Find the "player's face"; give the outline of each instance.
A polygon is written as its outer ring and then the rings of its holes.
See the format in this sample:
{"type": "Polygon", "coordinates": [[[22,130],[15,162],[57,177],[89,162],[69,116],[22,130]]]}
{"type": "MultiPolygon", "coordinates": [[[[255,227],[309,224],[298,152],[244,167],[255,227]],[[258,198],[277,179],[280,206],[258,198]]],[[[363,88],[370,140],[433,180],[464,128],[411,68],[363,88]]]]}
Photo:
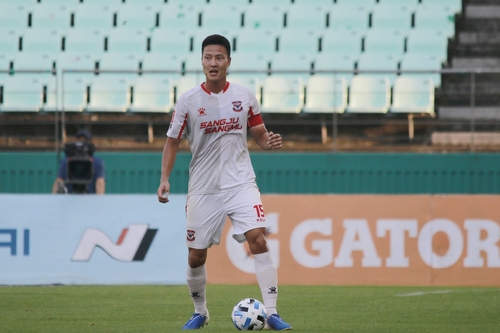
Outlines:
{"type": "Polygon", "coordinates": [[[202,62],[204,73],[206,76],[207,81],[221,81],[226,79],[227,68],[229,67],[230,63],[230,59],[227,54],[225,47],[221,45],[207,45],[203,51],[202,58],[202,62]]]}

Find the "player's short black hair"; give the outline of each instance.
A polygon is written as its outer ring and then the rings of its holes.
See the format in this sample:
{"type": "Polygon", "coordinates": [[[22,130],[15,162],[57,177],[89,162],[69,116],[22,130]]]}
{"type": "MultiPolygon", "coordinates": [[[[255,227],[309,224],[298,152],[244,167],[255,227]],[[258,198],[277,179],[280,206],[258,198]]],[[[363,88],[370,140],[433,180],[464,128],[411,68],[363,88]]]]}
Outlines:
{"type": "Polygon", "coordinates": [[[221,35],[216,34],[206,37],[202,43],[202,54],[205,47],[209,45],[220,45],[224,47],[225,47],[228,57],[230,57],[230,51],[231,49],[229,40],[223,36],[221,35]]]}

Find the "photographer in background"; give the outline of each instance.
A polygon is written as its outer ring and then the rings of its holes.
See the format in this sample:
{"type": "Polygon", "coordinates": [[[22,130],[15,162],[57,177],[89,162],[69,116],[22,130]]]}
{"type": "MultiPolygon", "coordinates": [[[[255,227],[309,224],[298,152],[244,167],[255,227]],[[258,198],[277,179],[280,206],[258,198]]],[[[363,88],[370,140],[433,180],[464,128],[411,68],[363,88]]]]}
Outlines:
{"type": "Polygon", "coordinates": [[[66,156],[61,162],[57,176],[52,189],[52,193],[93,194],[105,194],[105,169],[103,161],[98,157],[93,156],[94,148],[91,133],[85,129],[80,129],[76,135],[76,142],[65,144],[65,150],[66,156]]]}

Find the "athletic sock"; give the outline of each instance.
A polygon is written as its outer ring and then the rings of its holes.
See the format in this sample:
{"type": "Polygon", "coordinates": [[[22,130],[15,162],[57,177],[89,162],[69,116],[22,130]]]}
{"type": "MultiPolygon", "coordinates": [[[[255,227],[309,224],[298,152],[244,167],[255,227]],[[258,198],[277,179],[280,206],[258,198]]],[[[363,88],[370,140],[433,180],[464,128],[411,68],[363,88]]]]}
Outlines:
{"type": "Polygon", "coordinates": [[[263,302],[266,308],[268,315],[272,314],[277,313],[276,307],[277,301],[278,290],[277,277],[277,269],[274,264],[269,251],[261,254],[254,255],[255,270],[256,276],[261,292],[263,298],[263,302]]]}
{"type": "Polygon", "coordinates": [[[194,304],[195,312],[200,314],[207,315],[208,311],[206,305],[206,281],[207,281],[205,265],[196,268],[192,268],[188,266],[187,273],[187,283],[190,294],[194,304]]]}

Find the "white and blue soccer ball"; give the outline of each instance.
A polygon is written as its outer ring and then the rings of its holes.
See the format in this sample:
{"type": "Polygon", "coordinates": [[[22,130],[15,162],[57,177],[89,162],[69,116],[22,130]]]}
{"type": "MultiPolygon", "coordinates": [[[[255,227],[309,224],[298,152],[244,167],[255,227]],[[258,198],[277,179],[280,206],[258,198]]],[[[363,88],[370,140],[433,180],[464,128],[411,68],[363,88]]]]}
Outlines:
{"type": "Polygon", "coordinates": [[[256,299],[252,298],[245,298],[236,304],[234,307],[231,315],[234,326],[239,330],[261,330],[264,328],[267,318],[267,312],[265,307],[263,303],[256,299]]]}

